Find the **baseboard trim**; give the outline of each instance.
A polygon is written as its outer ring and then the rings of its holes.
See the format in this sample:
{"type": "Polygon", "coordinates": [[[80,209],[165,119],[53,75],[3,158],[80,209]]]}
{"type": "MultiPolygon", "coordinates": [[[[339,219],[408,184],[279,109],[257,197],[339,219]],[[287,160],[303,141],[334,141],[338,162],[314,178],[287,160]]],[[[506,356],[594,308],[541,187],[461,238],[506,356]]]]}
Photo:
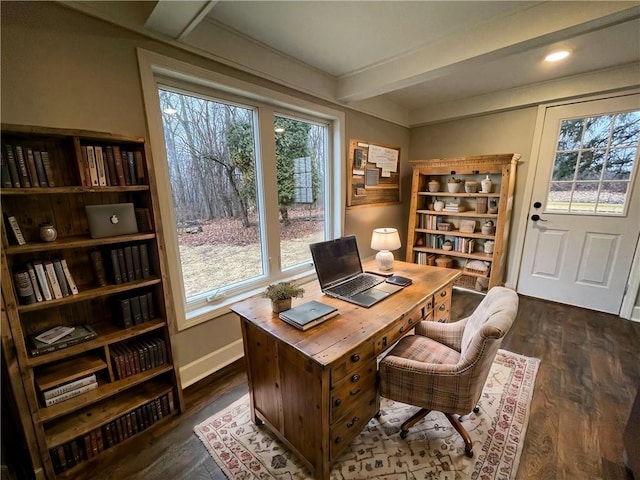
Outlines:
{"type": "Polygon", "coordinates": [[[181,380],[181,385],[183,390],[193,384],[214,373],[244,356],[243,341],[240,339],[222,348],[208,354],[190,363],[179,368],[181,380]]]}
{"type": "Polygon", "coordinates": [[[636,322],[640,322],[640,306],[635,306],[632,311],[631,318],[629,319],[636,322]]]}

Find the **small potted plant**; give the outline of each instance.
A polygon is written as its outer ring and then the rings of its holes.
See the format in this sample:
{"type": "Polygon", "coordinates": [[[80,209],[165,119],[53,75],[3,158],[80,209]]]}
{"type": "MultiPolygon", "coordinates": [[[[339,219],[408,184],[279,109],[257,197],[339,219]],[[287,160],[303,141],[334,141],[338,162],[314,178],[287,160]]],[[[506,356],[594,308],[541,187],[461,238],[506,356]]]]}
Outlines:
{"type": "Polygon", "coordinates": [[[458,193],[460,190],[462,183],[461,179],[460,179],[454,177],[450,178],[449,177],[447,184],[447,188],[449,193],[458,193]]]}
{"type": "Polygon", "coordinates": [[[285,281],[269,285],[262,296],[271,300],[272,308],[275,313],[278,313],[290,309],[292,298],[303,297],[304,293],[304,289],[293,282],[289,281],[285,281]]]}

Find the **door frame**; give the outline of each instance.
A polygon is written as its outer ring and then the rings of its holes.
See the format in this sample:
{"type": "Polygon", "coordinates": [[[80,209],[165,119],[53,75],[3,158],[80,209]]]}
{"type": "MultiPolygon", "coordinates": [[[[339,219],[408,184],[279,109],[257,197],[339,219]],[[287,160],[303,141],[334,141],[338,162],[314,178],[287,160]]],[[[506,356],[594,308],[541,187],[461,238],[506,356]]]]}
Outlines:
{"type": "MultiPolygon", "coordinates": [[[[640,94],[640,89],[631,89],[605,95],[586,96],[567,101],[545,103],[538,106],[536,120],[529,159],[531,163],[525,182],[522,211],[520,218],[513,224],[516,228],[514,237],[515,243],[514,258],[509,260],[509,274],[506,284],[517,291],[524,250],[525,237],[529,222],[530,206],[533,199],[533,193],[534,181],[537,173],[542,135],[547,109],[557,107],[636,94],[640,94]]],[[[636,242],[636,246],[629,276],[627,281],[619,315],[622,318],[640,322],[640,310],[634,317],[635,301],[640,290],[640,238],[636,242]]],[[[639,189],[639,184],[634,186],[639,189]]]]}

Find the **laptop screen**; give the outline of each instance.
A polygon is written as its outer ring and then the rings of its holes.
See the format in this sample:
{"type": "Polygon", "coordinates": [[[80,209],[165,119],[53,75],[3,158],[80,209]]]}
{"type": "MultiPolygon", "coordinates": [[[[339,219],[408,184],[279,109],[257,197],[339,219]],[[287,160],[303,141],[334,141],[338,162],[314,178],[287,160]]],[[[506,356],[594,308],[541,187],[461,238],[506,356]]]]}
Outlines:
{"type": "Polygon", "coordinates": [[[352,235],[332,240],[311,244],[310,248],[315,267],[321,288],[323,289],[331,285],[340,280],[362,273],[362,269],[355,235],[352,235]]]}

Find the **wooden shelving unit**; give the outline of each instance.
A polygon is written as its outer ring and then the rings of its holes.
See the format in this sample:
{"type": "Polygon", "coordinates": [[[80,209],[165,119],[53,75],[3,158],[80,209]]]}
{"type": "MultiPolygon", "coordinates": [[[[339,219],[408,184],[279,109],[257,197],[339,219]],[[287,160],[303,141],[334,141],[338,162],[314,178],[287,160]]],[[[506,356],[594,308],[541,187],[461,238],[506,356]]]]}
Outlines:
{"type": "Polygon", "coordinates": [[[462,275],[455,285],[485,292],[490,288],[504,282],[504,269],[515,183],[516,167],[520,154],[500,154],[412,161],[413,172],[406,261],[415,263],[434,264],[437,260],[463,271],[462,275]],[[452,177],[461,180],[460,192],[449,193],[446,186],[452,177]],[[460,225],[463,220],[475,221],[474,231],[460,232],[460,225]],[[491,192],[481,192],[481,181],[488,175],[492,182],[491,192]],[[464,190],[466,181],[477,183],[477,192],[468,193],[464,190]],[[490,220],[496,231],[483,233],[482,226],[490,220]],[[493,252],[485,253],[484,246],[487,241],[493,242],[493,252]],[[446,210],[447,204],[457,204],[463,211],[446,210]],[[438,183],[438,191],[429,191],[429,181],[438,183]],[[449,223],[451,230],[439,230],[438,223],[449,223]],[[444,202],[445,210],[435,210],[436,202],[444,202]],[[481,199],[487,206],[487,211],[477,205],[481,199]],[[441,247],[447,242],[452,246],[449,251],[441,247]]]}
{"type": "Polygon", "coordinates": [[[174,319],[165,282],[166,268],[160,255],[162,247],[158,227],[160,223],[152,162],[143,138],[80,130],[58,129],[2,124],[2,160],[7,161],[7,146],[48,153],[52,186],[43,186],[39,181],[30,187],[3,184],[1,195],[3,217],[14,216],[27,243],[18,245],[10,227],[2,221],[2,341],[4,360],[11,375],[10,387],[15,391],[17,416],[24,429],[35,478],[72,478],[104,451],[116,446],[180,413],[184,406],[178,371],[173,359],[170,333],[174,319]],[[14,274],[34,262],[46,262],[64,258],[79,290],[77,294],[28,303],[18,295],[14,274]],[[96,239],[90,238],[85,205],[133,203],[136,208],[148,209],[152,225],[150,231],[96,239]],[[117,148],[137,155],[137,177],[124,184],[111,176],[110,185],[88,186],[83,165],[86,146],[117,148]],[[109,273],[109,249],[142,245],[147,247],[150,275],[116,285],[109,273]],[[31,337],[57,325],[71,326],[88,325],[96,332],[96,337],[52,352],[32,355],[31,337]],[[121,324],[116,299],[133,296],[152,300],[151,317],[125,328],[121,324]],[[44,391],[51,396],[57,387],[70,388],[69,383],[85,380],[89,383],[94,375],[97,382],[93,389],[46,407],[44,391]],[[99,251],[107,272],[108,285],[99,285],[89,253],[99,251]],[[58,231],[58,239],[48,243],[39,239],[39,224],[51,222],[58,231]],[[129,370],[126,375],[117,370],[125,365],[124,350],[129,370]]]}

